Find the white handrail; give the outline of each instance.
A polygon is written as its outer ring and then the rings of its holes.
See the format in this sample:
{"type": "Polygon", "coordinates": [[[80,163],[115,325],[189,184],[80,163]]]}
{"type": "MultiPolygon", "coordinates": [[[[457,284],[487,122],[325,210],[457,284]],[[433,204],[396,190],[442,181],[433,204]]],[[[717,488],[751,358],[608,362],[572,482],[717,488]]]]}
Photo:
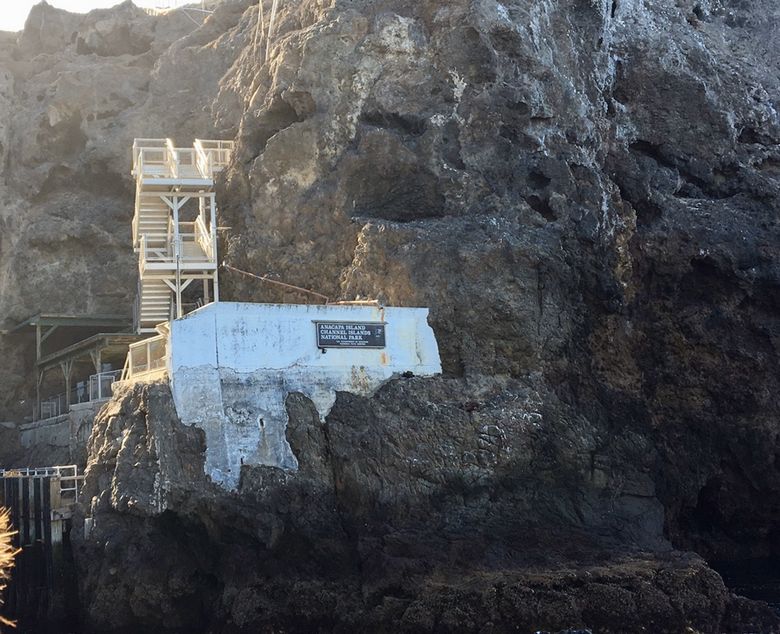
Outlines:
{"type": "Polygon", "coordinates": [[[130,345],[128,352],[128,360],[126,370],[123,375],[123,380],[130,379],[163,370],[167,367],[167,338],[163,335],[158,335],[130,345]],[[164,345],[159,346],[160,342],[164,345]]]}
{"type": "Polygon", "coordinates": [[[142,276],[146,268],[147,257],[146,250],[146,234],[142,234],[139,241],[139,275],[142,276]]]}
{"type": "Polygon", "coordinates": [[[211,239],[211,234],[208,230],[202,216],[199,215],[196,220],[195,225],[195,229],[196,241],[202,249],[209,262],[214,262],[213,247],[211,239]]]}
{"type": "Polygon", "coordinates": [[[84,475],[79,475],[77,465],[68,465],[66,466],[56,466],[48,467],[0,469],[0,478],[37,477],[43,477],[58,478],[60,483],[60,494],[73,493],[76,498],[78,498],[80,484],[84,479],[84,475]],[[65,483],[71,483],[69,486],[65,483]]]}
{"type": "Polygon", "coordinates": [[[223,170],[228,164],[235,145],[232,141],[196,139],[191,148],[177,148],[171,139],[135,139],[133,146],[133,167],[132,174],[137,177],[160,177],[177,178],[190,176],[213,180],[215,174],[223,170]]]}
{"type": "Polygon", "coordinates": [[[178,155],[177,148],[175,148],[171,139],[166,139],[166,147],[165,162],[168,173],[167,175],[173,178],[178,178],[178,155]]]}
{"type": "Polygon", "coordinates": [[[121,370],[103,372],[89,376],[89,398],[90,402],[108,399],[113,394],[112,387],[113,383],[118,380],[121,374],[121,370]]]}

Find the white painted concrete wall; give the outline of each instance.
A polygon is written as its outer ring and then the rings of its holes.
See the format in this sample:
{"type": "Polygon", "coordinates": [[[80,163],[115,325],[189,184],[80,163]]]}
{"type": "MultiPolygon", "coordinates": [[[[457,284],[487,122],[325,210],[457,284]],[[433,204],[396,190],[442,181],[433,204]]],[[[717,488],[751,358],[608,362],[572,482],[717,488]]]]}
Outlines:
{"type": "Polygon", "coordinates": [[[172,323],[169,344],[169,373],[176,409],[183,423],[204,428],[207,443],[206,470],[213,480],[230,489],[237,487],[241,464],[274,466],[286,469],[297,469],[297,462],[285,437],[287,421],[285,399],[290,392],[302,392],[314,402],[322,419],[329,413],[338,390],[369,396],[387,380],[408,371],[418,376],[431,376],[442,372],[435,335],[427,322],[428,310],[424,308],[384,308],[349,305],[292,305],[229,303],[222,302],[208,305],[172,323]],[[382,349],[321,349],[317,347],[315,321],[352,322],[384,322],[386,326],[386,346],[382,349]]]}

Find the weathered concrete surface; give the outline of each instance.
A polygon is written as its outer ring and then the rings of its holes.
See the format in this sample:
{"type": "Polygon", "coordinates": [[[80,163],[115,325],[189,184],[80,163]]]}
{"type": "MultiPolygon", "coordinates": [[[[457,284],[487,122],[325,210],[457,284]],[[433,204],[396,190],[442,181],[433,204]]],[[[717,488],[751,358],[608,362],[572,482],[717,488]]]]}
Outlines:
{"type": "Polygon", "coordinates": [[[299,466],[286,439],[287,417],[285,403],[289,393],[298,392],[312,399],[323,422],[340,390],[368,397],[390,378],[404,374],[431,376],[442,373],[435,335],[427,322],[428,309],[346,305],[286,305],[231,303],[222,302],[206,306],[172,323],[167,342],[170,382],[178,416],[185,425],[194,425],[205,431],[207,450],[205,468],[212,480],[229,489],[237,488],[242,465],[261,465],[295,470],[299,466]],[[385,346],[380,349],[318,349],[315,325],[317,321],[378,323],[385,324],[385,346]]]}
{"type": "MultiPolygon", "coordinates": [[[[91,433],[95,416],[106,401],[75,404],[67,414],[51,419],[18,425],[17,432],[20,449],[4,460],[2,467],[39,467],[76,464],[82,472],[86,465],[88,440],[91,433]]],[[[0,458],[4,458],[2,453],[0,458]]]]}

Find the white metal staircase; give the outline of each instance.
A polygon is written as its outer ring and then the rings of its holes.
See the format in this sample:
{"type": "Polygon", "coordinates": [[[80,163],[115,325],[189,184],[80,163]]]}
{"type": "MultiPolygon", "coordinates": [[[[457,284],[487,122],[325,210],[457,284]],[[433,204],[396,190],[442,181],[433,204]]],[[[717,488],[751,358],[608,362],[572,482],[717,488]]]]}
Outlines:
{"type": "Polygon", "coordinates": [[[173,301],[171,288],[161,279],[152,278],[150,279],[141,279],[139,286],[139,308],[138,321],[144,328],[149,328],[149,324],[158,324],[170,320],[172,316],[173,301]]]}
{"type": "Polygon", "coordinates": [[[138,200],[136,213],[137,225],[134,235],[134,247],[138,246],[137,242],[141,235],[146,236],[146,241],[149,246],[162,247],[166,246],[170,212],[170,209],[159,196],[146,196],[138,200]]]}
{"type": "Polygon", "coordinates": [[[133,148],[133,174],[136,178],[136,196],[132,232],[134,250],[139,256],[139,287],[134,314],[136,331],[140,333],[156,333],[156,325],[183,315],[182,292],[195,280],[203,282],[203,301],[218,300],[216,213],[214,178],[228,163],[233,147],[233,142],[196,140],[192,148],[177,148],[170,139],[136,139],[133,148]]]}

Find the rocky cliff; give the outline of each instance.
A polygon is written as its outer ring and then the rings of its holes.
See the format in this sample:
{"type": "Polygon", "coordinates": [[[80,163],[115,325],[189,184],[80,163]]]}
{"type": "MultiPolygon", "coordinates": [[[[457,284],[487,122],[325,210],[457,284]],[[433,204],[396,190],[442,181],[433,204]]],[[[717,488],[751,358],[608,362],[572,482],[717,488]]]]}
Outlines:
{"type": "MultiPolygon", "coordinates": [[[[154,19],[128,5],[78,18],[39,4],[21,35],[1,39],[4,165],[0,302],[6,321],[53,305],[83,313],[128,304],[134,291],[130,220],[129,145],[133,136],[228,137],[239,141],[234,161],[219,185],[224,258],[235,266],[346,299],[373,297],[394,305],[429,305],[446,372],[442,380],[398,379],[369,399],[341,394],[323,426],[302,396],[288,399],[288,439],[301,468],[295,473],[245,467],[238,495],[219,494],[202,476],[203,438],[176,420],[165,385],[128,389],[99,415],[91,441],[87,490],[94,523],[77,547],[85,622],[95,629],[142,628],[223,631],[499,631],[588,627],[600,631],[776,631],[780,622],[767,610],[730,594],[694,551],[711,560],[777,555],[780,506],[778,411],[780,117],[777,112],[780,8],[770,0],[559,1],[307,0],[281,3],[271,37],[266,37],[272,2],[224,2],[199,28],[181,11],[154,19]]],[[[225,271],[221,283],[227,298],[262,302],[297,299],[225,271]]],[[[9,412],[25,380],[17,366],[4,366],[9,412]]],[[[5,357],[22,359],[22,345],[4,338],[5,357]]]]}

